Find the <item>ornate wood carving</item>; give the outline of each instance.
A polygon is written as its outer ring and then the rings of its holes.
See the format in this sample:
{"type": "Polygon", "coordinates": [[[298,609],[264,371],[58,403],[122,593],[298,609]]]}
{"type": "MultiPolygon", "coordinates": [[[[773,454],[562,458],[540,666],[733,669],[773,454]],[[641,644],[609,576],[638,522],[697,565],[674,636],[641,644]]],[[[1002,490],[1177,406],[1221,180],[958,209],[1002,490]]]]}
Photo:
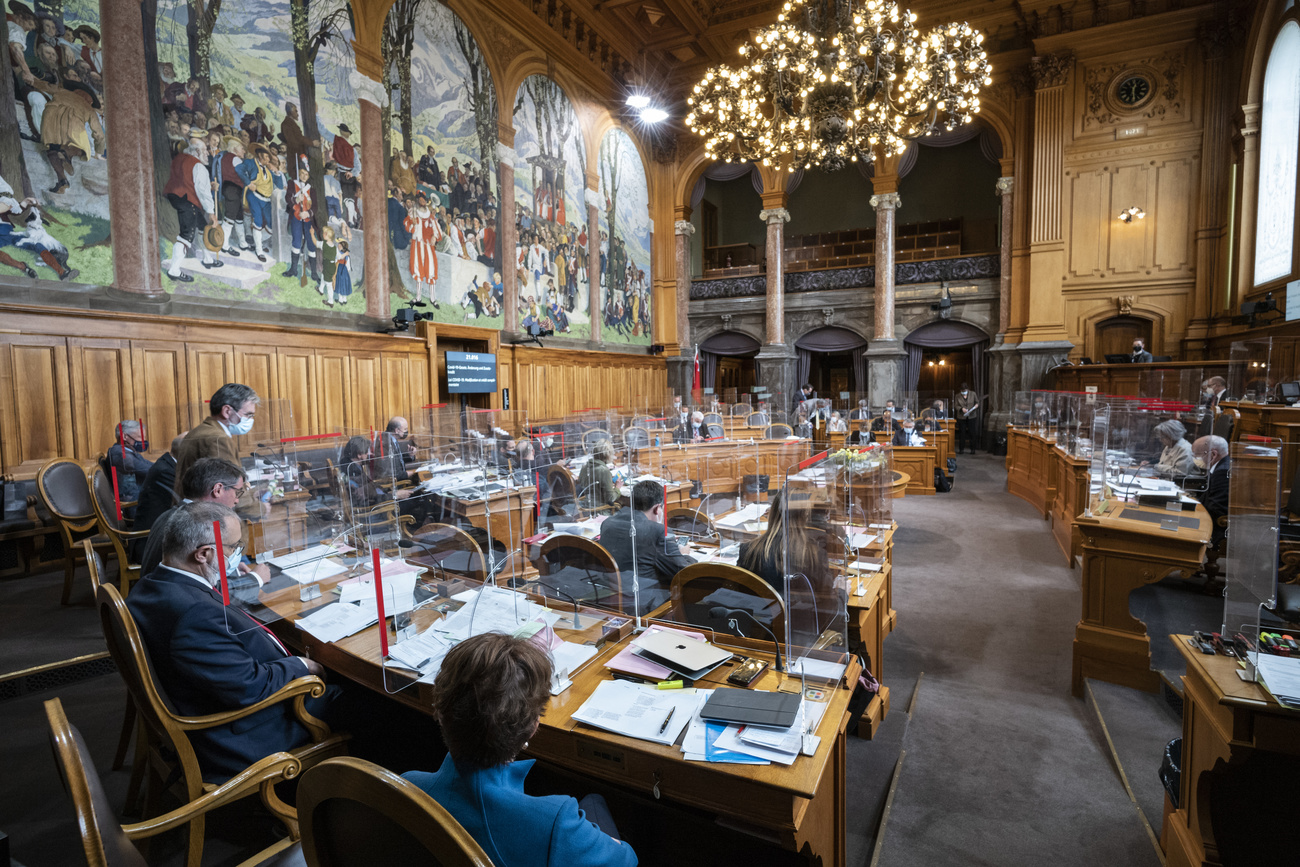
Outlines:
{"type": "Polygon", "coordinates": [[[1074,57],[1072,52],[1063,51],[1047,55],[1036,57],[1031,60],[1029,70],[1035,89],[1039,90],[1048,88],[1064,86],[1073,65],[1074,57]]]}
{"type": "Polygon", "coordinates": [[[1087,67],[1085,74],[1085,93],[1086,105],[1082,120],[1083,132],[1095,132],[1102,128],[1133,121],[1138,118],[1153,121],[1181,121],[1187,118],[1187,102],[1185,92],[1186,48],[1182,47],[1142,58],[1087,67]],[[1114,97],[1115,84],[1134,73],[1144,73],[1152,79],[1154,96],[1150,101],[1135,109],[1126,110],[1114,97]]]}

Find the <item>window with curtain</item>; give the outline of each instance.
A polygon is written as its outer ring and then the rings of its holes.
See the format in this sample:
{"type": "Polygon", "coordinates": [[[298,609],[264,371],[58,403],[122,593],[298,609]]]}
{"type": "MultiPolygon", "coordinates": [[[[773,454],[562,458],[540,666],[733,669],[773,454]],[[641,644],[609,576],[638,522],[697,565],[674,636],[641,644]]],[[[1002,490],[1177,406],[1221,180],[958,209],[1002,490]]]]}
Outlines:
{"type": "Polygon", "coordinates": [[[1293,269],[1297,180],[1297,160],[1300,153],[1300,24],[1291,19],[1283,25],[1272,48],[1265,72],[1261,116],[1259,174],[1254,278],[1256,285],[1289,276],[1293,269]]]}

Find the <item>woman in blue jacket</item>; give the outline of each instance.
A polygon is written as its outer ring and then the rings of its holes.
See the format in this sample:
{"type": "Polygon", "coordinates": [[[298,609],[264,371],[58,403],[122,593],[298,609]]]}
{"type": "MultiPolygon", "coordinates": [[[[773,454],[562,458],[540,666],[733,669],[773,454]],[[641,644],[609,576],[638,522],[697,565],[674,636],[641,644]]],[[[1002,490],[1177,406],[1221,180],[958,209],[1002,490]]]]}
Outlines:
{"type": "Polygon", "coordinates": [[[446,655],[433,687],[432,704],[449,752],[438,772],[409,772],[403,776],[433,797],[457,819],[498,867],[527,867],[546,864],[567,867],[633,867],[638,861],[630,846],[617,838],[603,797],[589,794],[581,803],[566,795],[535,797],[524,794],[524,780],[534,761],[514,759],[537,729],[550,697],[551,662],[544,650],[531,642],[496,632],[469,637],[446,655]]]}

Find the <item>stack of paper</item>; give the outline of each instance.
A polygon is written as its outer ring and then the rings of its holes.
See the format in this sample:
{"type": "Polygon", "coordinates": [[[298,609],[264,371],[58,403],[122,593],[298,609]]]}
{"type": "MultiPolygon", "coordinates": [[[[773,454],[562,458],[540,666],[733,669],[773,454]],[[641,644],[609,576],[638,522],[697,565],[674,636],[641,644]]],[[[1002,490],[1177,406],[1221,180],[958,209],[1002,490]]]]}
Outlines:
{"type": "Polygon", "coordinates": [[[432,628],[454,641],[460,641],[472,635],[490,632],[502,632],[513,634],[524,624],[533,620],[540,620],[552,627],[562,615],[533,602],[523,595],[510,590],[489,585],[468,595],[459,593],[455,598],[468,600],[464,606],[444,619],[435,623],[432,628]]]}
{"type": "Polygon", "coordinates": [[[660,690],[653,685],[633,683],[621,680],[600,681],[589,698],[572,716],[575,721],[618,734],[666,745],[672,745],[691,720],[702,702],[700,692],[694,689],[660,690]]]}
{"type": "Polygon", "coordinates": [[[319,544],[302,550],[288,553],[272,558],[266,561],[282,570],[337,554],[350,552],[355,549],[345,545],[333,545],[319,544]]]}
{"type": "MultiPolygon", "coordinates": [[[[705,733],[706,749],[703,758],[709,761],[737,762],[736,754],[760,760],[764,763],[773,762],[784,765],[791,765],[805,746],[805,736],[811,738],[814,750],[819,740],[810,733],[815,731],[826,708],[826,703],[803,700],[795,723],[787,728],[770,728],[751,726],[727,725],[716,735],[707,730],[722,724],[708,722],[705,733]]],[[[694,758],[688,754],[686,758],[694,758]]]]}
{"type": "Polygon", "coordinates": [[[432,630],[427,630],[420,635],[390,646],[390,660],[404,667],[418,672],[423,680],[432,681],[440,669],[442,660],[453,644],[432,630]]]}
{"type": "Polygon", "coordinates": [[[330,560],[322,559],[318,559],[281,569],[282,574],[300,584],[310,583],[326,579],[348,571],[347,567],[330,560]]]}
{"type": "Polygon", "coordinates": [[[325,606],[308,616],[297,621],[297,626],[322,641],[331,643],[353,634],[379,621],[374,607],[365,608],[345,603],[334,603],[325,606]]]}
{"type": "Polygon", "coordinates": [[[1258,653],[1256,663],[1259,680],[1280,704],[1290,707],[1300,707],[1300,658],[1289,658],[1263,653],[1258,653]]]}
{"type": "Polygon", "coordinates": [[[715,520],[715,525],[732,528],[738,528],[748,523],[757,521],[765,515],[769,507],[767,503],[755,503],[746,506],[736,511],[715,520]]]}
{"type": "MultiPolygon", "coordinates": [[[[402,571],[391,575],[384,571],[382,576],[385,616],[411,611],[414,607],[414,594],[417,575],[416,571],[402,571]]],[[[340,583],[340,601],[344,603],[358,602],[364,607],[377,609],[377,601],[373,573],[367,573],[366,580],[354,579],[340,583]]]]}

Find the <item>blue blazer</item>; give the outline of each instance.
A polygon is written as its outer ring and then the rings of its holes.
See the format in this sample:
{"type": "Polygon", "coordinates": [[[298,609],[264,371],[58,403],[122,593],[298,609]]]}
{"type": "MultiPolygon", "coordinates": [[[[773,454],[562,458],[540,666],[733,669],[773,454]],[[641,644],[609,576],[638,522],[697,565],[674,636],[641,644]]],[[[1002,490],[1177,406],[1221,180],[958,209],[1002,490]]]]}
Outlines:
{"type": "Polygon", "coordinates": [[[449,754],[435,773],[413,771],[402,775],[443,805],[474,838],[497,867],[634,867],[638,861],[630,846],[609,836],[586,818],[574,798],[562,795],[535,797],[524,794],[524,779],[535,762],[531,760],[517,761],[486,770],[459,769],[449,754]]]}
{"type": "MultiPolygon", "coordinates": [[[[269,696],[294,679],[308,674],[304,661],[287,655],[269,634],[243,612],[223,605],[219,594],[188,575],[162,565],[135,584],[126,602],[150,655],[156,678],[178,715],[197,716],[246,707],[269,696]]],[[[222,782],[270,753],[303,745],[311,739],[307,730],[293,717],[292,702],[284,702],[231,724],[190,734],[206,782],[222,782]]]]}

